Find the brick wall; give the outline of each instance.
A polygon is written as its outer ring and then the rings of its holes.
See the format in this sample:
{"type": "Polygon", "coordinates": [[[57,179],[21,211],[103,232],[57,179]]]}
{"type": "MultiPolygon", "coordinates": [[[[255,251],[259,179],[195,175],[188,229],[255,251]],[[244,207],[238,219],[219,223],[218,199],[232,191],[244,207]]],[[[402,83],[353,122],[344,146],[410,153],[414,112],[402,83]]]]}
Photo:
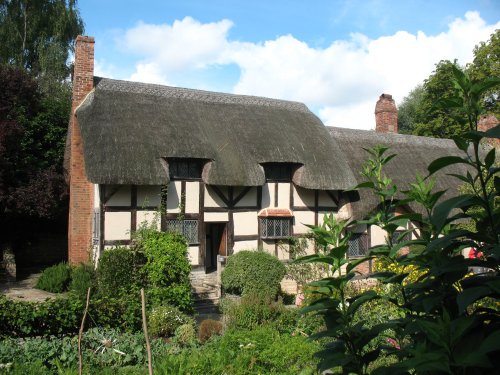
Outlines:
{"type": "Polygon", "coordinates": [[[379,132],[388,133],[386,132],[398,133],[398,115],[396,106],[394,100],[390,94],[382,94],[376,104],[375,110],[376,124],[376,131],[379,132]]]}
{"type": "Polygon", "coordinates": [[[86,179],[82,140],[77,119],[75,115],[75,110],[93,87],[94,61],[94,37],[77,36],[75,48],[75,60],[73,82],[72,112],[70,122],[71,131],[70,146],[69,175],[70,196],[69,209],[68,248],[68,259],[70,263],[75,264],[89,260],[90,251],[92,243],[92,227],[94,186],[86,179]]]}

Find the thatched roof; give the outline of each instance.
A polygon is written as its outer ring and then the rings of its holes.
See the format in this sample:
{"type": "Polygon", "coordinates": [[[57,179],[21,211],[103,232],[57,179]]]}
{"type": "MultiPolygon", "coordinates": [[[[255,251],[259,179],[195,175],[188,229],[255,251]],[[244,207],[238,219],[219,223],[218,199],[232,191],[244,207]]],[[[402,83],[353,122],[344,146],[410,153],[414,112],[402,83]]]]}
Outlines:
{"type": "Polygon", "coordinates": [[[82,136],[87,177],[92,182],[102,184],[135,184],[150,185],[163,184],[169,181],[167,158],[200,158],[208,161],[203,169],[203,179],[207,184],[233,186],[257,186],[265,184],[265,177],[261,163],[272,162],[295,163],[300,166],[293,175],[295,185],[312,189],[343,189],[357,183],[345,157],[320,120],[302,103],[248,96],[226,94],[107,79],[97,79],[95,87],[79,107],[76,112],[82,136]]]}
{"type": "MultiPolygon", "coordinates": [[[[336,140],[344,154],[349,156],[348,163],[353,172],[360,181],[364,179],[359,175],[363,164],[370,157],[362,148],[371,148],[377,145],[389,147],[387,154],[398,154],[385,166],[384,171],[393,181],[400,191],[408,189],[408,184],[414,182],[417,174],[428,176],[427,166],[434,160],[440,157],[452,155],[462,156],[453,141],[449,139],[441,139],[418,136],[389,133],[379,133],[372,131],[359,130],[333,127],[328,127],[331,136],[336,140]]],[[[436,174],[435,190],[447,190],[449,195],[455,193],[461,182],[454,177],[447,175],[447,173],[466,173],[465,167],[461,164],[449,166],[436,174]]],[[[360,200],[353,202],[353,210],[354,218],[359,219],[377,207],[378,199],[371,191],[364,189],[359,190],[360,200]]],[[[410,209],[417,210],[412,205],[410,209]]]]}

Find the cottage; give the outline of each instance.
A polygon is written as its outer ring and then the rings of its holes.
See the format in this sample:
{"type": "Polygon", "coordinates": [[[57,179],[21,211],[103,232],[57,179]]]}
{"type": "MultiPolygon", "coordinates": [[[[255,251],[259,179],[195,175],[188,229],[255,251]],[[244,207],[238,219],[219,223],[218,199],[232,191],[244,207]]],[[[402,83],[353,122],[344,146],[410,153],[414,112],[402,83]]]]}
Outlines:
{"type": "MultiPolygon", "coordinates": [[[[392,96],[383,93],[376,107],[377,132],[325,127],[319,119],[302,103],[258,97],[210,92],[94,77],[94,38],[79,36],[76,43],[72,114],[68,134],[66,161],[70,187],[69,262],[76,263],[98,256],[108,247],[130,244],[131,233],[144,223],[166,230],[173,229],[183,233],[189,244],[189,256],[194,269],[207,273],[220,269],[220,259],[241,250],[261,248],[283,259],[290,257],[278,244],[290,237],[304,235],[308,230],[305,224],[319,224],[325,214],[333,212],[342,217],[359,217],[375,207],[373,198],[363,192],[352,194],[343,192],[358,182],[359,170],[366,155],[362,148],[381,143],[391,147],[400,157],[387,167],[389,175],[403,186],[413,179],[416,173],[425,174],[428,163],[436,157],[456,153],[452,141],[397,134],[397,112],[392,96]],[[160,206],[166,213],[157,216],[160,206]]],[[[383,241],[383,233],[377,228],[359,227],[351,242],[351,256],[361,256],[369,246],[383,241]]],[[[442,175],[437,188],[456,187],[456,182],[442,175]]]]}

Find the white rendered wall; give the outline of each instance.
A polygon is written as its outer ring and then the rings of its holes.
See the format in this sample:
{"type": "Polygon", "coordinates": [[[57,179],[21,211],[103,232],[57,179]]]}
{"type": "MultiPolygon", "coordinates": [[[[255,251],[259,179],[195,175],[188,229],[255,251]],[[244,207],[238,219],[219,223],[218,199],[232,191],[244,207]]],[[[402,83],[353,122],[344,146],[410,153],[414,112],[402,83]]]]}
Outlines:
{"type": "Polygon", "coordinates": [[[185,213],[199,213],[199,204],[200,186],[198,182],[186,182],[186,194],[185,213]]]}
{"type": "Polygon", "coordinates": [[[137,186],[137,207],[160,207],[161,201],[161,190],[160,186],[137,186]]]}
{"type": "Polygon", "coordinates": [[[234,235],[258,235],[258,219],[256,211],[251,211],[249,212],[237,212],[233,213],[234,227],[234,235]]]}
{"type": "Polygon", "coordinates": [[[112,194],[106,202],[103,202],[108,206],[131,206],[131,188],[129,185],[125,186],[120,186],[108,185],[105,189],[105,198],[112,194]]]}
{"type": "Polygon", "coordinates": [[[105,228],[104,239],[105,241],[114,240],[130,240],[131,212],[105,212],[105,228]]]}
{"type": "Polygon", "coordinates": [[[181,185],[181,181],[171,181],[168,186],[167,207],[167,212],[172,213],[179,213],[180,211],[180,205],[181,185]]]}
{"type": "Polygon", "coordinates": [[[234,253],[245,250],[254,250],[258,249],[258,241],[256,240],[252,240],[250,241],[235,241],[233,249],[234,253]]]}

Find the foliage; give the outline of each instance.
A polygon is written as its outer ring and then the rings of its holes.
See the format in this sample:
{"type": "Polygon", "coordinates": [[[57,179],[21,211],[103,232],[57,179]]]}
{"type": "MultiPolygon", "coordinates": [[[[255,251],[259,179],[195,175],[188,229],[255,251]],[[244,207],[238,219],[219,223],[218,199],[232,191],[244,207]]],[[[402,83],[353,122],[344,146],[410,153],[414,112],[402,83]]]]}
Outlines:
{"type": "Polygon", "coordinates": [[[59,298],[41,303],[18,301],[13,301],[8,299],[4,296],[0,296],[0,337],[20,337],[46,335],[54,335],[77,332],[79,327],[83,311],[83,305],[81,301],[77,299],[67,298],[59,298]]]}
{"type": "MultiPolygon", "coordinates": [[[[500,30],[496,30],[487,42],[482,42],[473,49],[474,60],[464,68],[460,68],[456,62],[444,60],[437,63],[434,71],[422,84],[415,87],[403,100],[399,106],[398,117],[398,125],[402,132],[441,138],[452,138],[468,131],[467,123],[468,119],[456,111],[457,107],[451,106],[444,107],[436,104],[441,101],[456,97],[457,93],[456,88],[452,83],[454,76],[453,70],[458,68],[475,80],[485,80],[491,77],[500,78],[500,30]]],[[[498,88],[491,87],[481,93],[480,101],[487,112],[500,118],[500,107],[498,99],[500,92],[498,88]]]]}
{"type": "Polygon", "coordinates": [[[307,340],[306,337],[283,335],[268,327],[260,327],[254,330],[237,330],[229,331],[220,337],[214,337],[201,347],[186,349],[175,355],[166,356],[155,362],[155,371],[160,373],[177,374],[233,374],[237,375],[246,374],[318,374],[315,370],[316,362],[313,358],[314,351],[318,349],[318,344],[307,340]]]}
{"type": "MultiPolygon", "coordinates": [[[[117,330],[110,329],[92,328],[84,333],[82,343],[84,354],[84,369],[91,369],[89,373],[97,373],[97,369],[108,368],[114,368],[128,366],[143,365],[147,364],[147,354],[145,350],[145,341],[143,333],[123,333],[117,330]]],[[[56,337],[52,336],[31,338],[21,340],[17,339],[5,339],[0,342],[0,363],[14,362],[14,369],[19,363],[47,369],[47,373],[53,373],[58,369],[72,369],[78,362],[78,336],[72,336],[56,337]]],[[[152,339],[151,344],[153,355],[160,356],[166,353],[168,345],[161,340],[152,339]]]]}
{"type": "Polygon", "coordinates": [[[434,161],[428,166],[429,176],[452,164],[465,164],[469,171],[464,175],[453,175],[459,180],[472,188],[472,192],[440,200],[444,192],[433,192],[433,180],[418,178],[405,193],[408,199],[396,200],[397,187],[383,173],[383,168],[395,155],[386,156],[384,146],[368,150],[371,157],[361,173],[367,180],[354,188],[369,188],[379,199],[379,210],[366,219],[352,224],[376,225],[387,232],[386,243],[371,248],[368,257],[351,262],[345,259],[344,237],[342,233],[313,228],[330,248],[327,256],[316,255],[305,257],[303,261],[327,263],[333,269],[335,275],[311,284],[324,293],[324,298],[311,304],[303,311],[315,311],[324,317],[327,330],[321,336],[331,337],[332,341],[325,350],[318,352],[322,369],[338,366],[345,373],[352,372],[363,374],[373,370],[373,374],[441,373],[494,374],[499,366],[500,336],[500,313],[491,307],[491,301],[498,302],[499,294],[500,211],[493,203],[500,194],[500,177],[494,164],[496,151],[492,149],[480,154],[480,142],[484,137],[500,138],[500,126],[483,133],[476,130],[479,116],[482,112],[483,94],[500,84],[500,79],[489,78],[482,81],[475,81],[455,66],[451,66],[454,96],[442,97],[438,104],[445,107],[445,112],[466,120],[469,131],[454,140],[464,156],[445,156],[434,161]],[[364,290],[348,297],[347,286],[354,275],[353,270],[356,265],[373,257],[387,268],[372,275],[384,285],[402,294],[396,298],[376,290],[364,290]],[[380,301],[385,311],[395,311],[385,322],[367,322],[360,313],[364,310],[374,308],[380,301]],[[393,240],[397,227],[408,227],[410,221],[419,227],[419,238],[396,244],[393,240]],[[420,213],[396,215],[396,207],[410,203],[421,205],[420,213]],[[477,233],[456,227],[457,220],[471,219],[471,211],[477,224],[477,233]],[[462,257],[462,249],[473,247],[483,254],[481,258],[471,259],[462,257]],[[468,269],[475,266],[489,270],[489,274],[469,275],[468,269]],[[409,255],[400,255],[401,247],[410,247],[409,255]],[[491,179],[495,189],[486,188],[491,179]],[[480,305],[486,298],[490,300],[489,304],[480,305]],[[394,263],[397,269],[387,269],[394,263]]]}
{"type": "Polygon", "coordinates": [[[154,305],[164,303],[175,305],[186,311],[191,311],[192,307],[192,299],[189,275],[191,270],[191,266],[187,254],[187,245],[183,237],[177,233],[159,232],[154,229],[145,227],[138,230],[135,234],[134,242],[132,249],[143,254],[145,258],[145,263],[140,272],[148,289],[148,297],[154,305]]]}
{"type": "Polygon", "coordinates": [[[186,323],[179,326],[175,331],[173,342],[182,347],[191,346],[196,346],[196,330],[193,324],[186,323]]]}
{"type": "Polygon", "coordinates": [[[280,283],[286,272],[285,266],[275,257],[262,251],[241,251],[236,254],[228,257],[226,266],[223,271],[221,277],[221,281],[223,290],[229,293],[233,293],[245,296],[245,295],[256,294],[263,297],[275,298],[280,289],[280,283]]]}
{"type": "Polygon", "coordinates": [[[425,91],[424,86],[420,84],[410,91],[410,92],[401,102],[398,107],[398,133],[408,134],[412,132],[416,127],[418,123],[424,122],[423,104],[424,104],[425,91]]]}
{"type": "Polygon", "coordinates": [[[209,340],[213,336],[217,335],[221,335],[223,330],[223,326],[221,322],[211,319],[205,319],[200,323],[198,337],[199,340],[202,344],[209,340]]]}
{"type": "MultiPolygon", "coordinates": [[[[285,278],[292,280],[296,282],[298,291],[301,291],[307,283],[321,278],[325,271],[325,268],[318,264],[290,262],[286,264],[286,273],[285,278]]],[[[307,251],[311,239],[307,237],[297,238],[292,236],[288,241],[288,246],[280,245],[284,250],[289,252],[291,260],[307,255],[307,251]]]]}
{"type": "Polygon", "coordinates": [[[124,294],[128,294],[133,290],[138,290],[140,283],[138,272],[142,259],[138,253],[124,247],[115,247],[104,252],[99,259],[97,270],[97,283],[100,294],[107,296],[118,296],[124,294]]]}
{"type": "Polygon", "coordinates": [[[82,263],[72,269],[71,274],[71,281],[69,286],[69,290],[77,295],[81,298],[85,298],[88,288],[94,289],[96,281],[96,273],[93,265],[86,263],[82,263]]]}
{"type": "Polygon", "coordinates": [[[71,279],[71,271],[70,267],[67,263],[63,262],[56,265],[46,268],[42,273],[36,284],[36,288],[46,291],[54,293],[61,293],[67,290],[69,284],[71,279]]]}
{"type": "Polygon", "coordinates": [[[69,76],[69,68],[66,64],[71,49],[77,35],[82,34],[83,30],[83,22],[78,13],[75,0],[68,1],[62,0],[40,0],[34,1],[18,0],[2,1],[0,5],[0,38],[3,42],[0,48],[0,63],[16,65],[24,68],[34,76],[49,76],[61,81],[69,76]]]}
{"type": "Polygon", "coordinates": [[[185,324],[195,325],[193,319],[174,306],[164,305],[154,307],[148,316],[148,328],[151,335],[155,337],[169,337],[173,335],[178,327],[185,324]]]}
{"type": "Polygon", "coordinates": [[[99,294],[92,296],[90,300],[88,325],[93,327],[116,328],[126,332],[134,332],[139,331],[142,327],[141,299],[139,290],[133,290],[128,294],[123,294],[119,296],[104,296],[99,294]]]}

